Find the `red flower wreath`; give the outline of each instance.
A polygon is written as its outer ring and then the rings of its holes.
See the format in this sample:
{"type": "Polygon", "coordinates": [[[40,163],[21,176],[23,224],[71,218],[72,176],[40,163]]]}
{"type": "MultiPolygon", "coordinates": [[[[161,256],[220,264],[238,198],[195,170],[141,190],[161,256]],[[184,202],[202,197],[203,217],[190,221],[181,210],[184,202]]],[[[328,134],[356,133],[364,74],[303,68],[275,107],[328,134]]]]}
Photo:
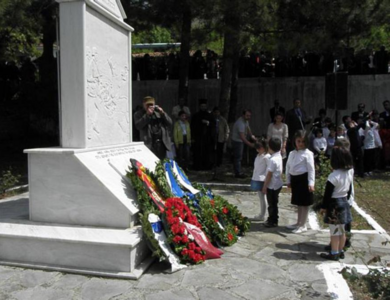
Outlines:
{"type": "Polygon", "coordinates": [[[205,255],[204,251],[188,238],[188,233],[185,226],[183,222],[186,222],[195,226],[201,229],[201,226],[196,217],[192,213],[190,209],[186,206],[180,198],[168,198],[165,202],[165,207],[164,214],[167,222],[170,228],[169,231],[168,236],[174,247],[173,247],[175,251],[181,258],[184,261],[197,264],[203,262],[205,259],[205,255]]]}

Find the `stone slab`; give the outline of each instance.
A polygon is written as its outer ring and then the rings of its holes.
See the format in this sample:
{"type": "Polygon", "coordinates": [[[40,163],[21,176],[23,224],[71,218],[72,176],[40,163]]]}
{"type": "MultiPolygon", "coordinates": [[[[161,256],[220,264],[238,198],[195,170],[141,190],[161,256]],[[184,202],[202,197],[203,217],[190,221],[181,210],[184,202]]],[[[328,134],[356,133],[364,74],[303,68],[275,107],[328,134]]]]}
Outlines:
{"type": "Polygon", "coordinates": [[[135,192],[126,176],[126,172],[130,165],[130,158],[137,159],[149,169],[154,170],[155,162],[159,159],[141,142],[109,147],[102,147],[85,149],[51,148],[24,150],[29,156],[30,210],[30,217],[31,221],[74,225],[93,226],[125,229],[134,225],[136,221],[135,215],[138,211],[135,192]]]}

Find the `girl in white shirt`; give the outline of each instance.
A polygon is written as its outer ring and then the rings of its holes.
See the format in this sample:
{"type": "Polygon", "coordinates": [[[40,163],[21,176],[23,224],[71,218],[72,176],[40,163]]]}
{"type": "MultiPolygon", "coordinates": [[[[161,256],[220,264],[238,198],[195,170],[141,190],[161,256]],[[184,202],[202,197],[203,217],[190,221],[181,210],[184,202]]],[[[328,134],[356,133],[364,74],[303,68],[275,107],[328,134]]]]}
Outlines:
{"type": "Polygon", "coordinates": [[[296,223],[286,227],[293,230],[294,233],[299,233],[307,231],[306,223],[309,211],[309,206],[314,203],[313,196],[315,180],[315,176],[314,157],[313,152],[307,149],[309,142],[309,138],[302,129],[296,132],[293,141],[296,148],[289,155],[286,166],[286,175],[288,188],[291,188],[292,195],[291,200],[291,204],[298,206],[298,218],[296,223]]]}
{"type": "MultiPolygon", "coordinates": [[[[364,134],[364,171],[366,176],[368,176],[372,175],[372,170],[374,169],[375,163],[376,146],[375,139],[375,131],[377,130],[378,124],[378,123],[368,120],[365,125],[364,134]]],[[[370,115],[371,117],[371,112],[370,115]]]]}
{"type": "Polygon", "coordinates": [[[319,153],[323,153],[326,151],[327,147],[327,141],[325,137],[323,137],[323,133],[322,129],[317,129],[315,132],[316,137],[315,138],[313,142],[313,147],[315,151],[319,154],[319,153]]]}
{"type": "Polygon", "coordinates": [[[332,151],[331,160],[331,166],[334,170],[328,177],[320,213],[325,214],[324,222],[329,224],[331,243],[331,251],[328,253],[322,253],[320,257],[331,260],[337,260],[344,258],[344,254],[343,249],[345,245],[346,235],[345,225],[352,221],[349,199],[353,190],[353,178],[354,174],[353,169],[353,160],[349,151],[342,147],[337,147],[335,146],[332,151]]]}
{"type": "Polygon", "coordinates": [[[267,202],[266,195],[262,193],[262,189],[264,184],[267,168],[267,163],[270,157],[270,154],[268,154],[268,142],[264,139],[254,144],[258,154],[255,159],[254,163],[254,167],[253,174],[251,182],[251,190],[257,191],[260,201],[260,214],[254,218],[261,221],[265,220],[265,215],[267,206],[267,202]]]}

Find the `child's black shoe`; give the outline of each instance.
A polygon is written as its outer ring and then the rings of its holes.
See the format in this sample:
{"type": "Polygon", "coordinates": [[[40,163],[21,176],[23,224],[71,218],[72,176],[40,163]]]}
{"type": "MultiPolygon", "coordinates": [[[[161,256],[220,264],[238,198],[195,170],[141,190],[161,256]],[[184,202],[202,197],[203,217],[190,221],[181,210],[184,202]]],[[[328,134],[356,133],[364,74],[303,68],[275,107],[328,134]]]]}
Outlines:
{"type": "Polygon", "coordinates": [[[338,261],[339,259],[339,254],[323,253],[321,253],[320,256],[321,257],[328,260],[338,261]]]}

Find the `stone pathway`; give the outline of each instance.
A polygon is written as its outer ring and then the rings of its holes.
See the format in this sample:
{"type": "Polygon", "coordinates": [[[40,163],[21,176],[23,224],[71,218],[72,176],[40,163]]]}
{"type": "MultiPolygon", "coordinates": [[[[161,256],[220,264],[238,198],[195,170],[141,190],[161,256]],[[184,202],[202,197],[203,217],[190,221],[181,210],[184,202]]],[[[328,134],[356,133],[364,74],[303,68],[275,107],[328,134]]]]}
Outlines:
{"type": "MultiPolygon", "coordinates": [[[[293,206],[289,205],[289,194],[280,194],[280,227],[269,229],[264,227],[261,222],[253,221],[250,231],[234,245],[224,249],[225,253],[221,259],[209,260],[199,266],[193,266],[172,274],[167,273],[169,267],[164,263],[156,263],[137,281],[101,278],[54,272],[0,266],[0,299],[35,300],[83,299],[100,300],[142,299],[149,300],[169,300],[198,299],[203,300],[270,299],[333,299],[327,292],[328,288],[324,275],[317,267],[326,262],[318,256],[330,239],[328,232],[310,230],[302,234],[294,234],[283,227],[295,221],[296,214],[293,206]]],[[[378,234],[354,233],[352,243],[353,247],[347,252],[344,264],[362,264],[361,256],[366,261],[378,254],[385,261],[390,261],[390,246],[381,244],[386,239],[378,234]]],[[[240,208],[242,212],[250,218],[258,213],[259,207],[256,193],[250,192],[213,191],[221,195],[240,208]]],[[[0,202],[0,223],[11,209],[10,201],[0,202]]],[[[26,200],[14,200],[19,202],[20,217],[25,216],[27,207],[26,200]]]]}

